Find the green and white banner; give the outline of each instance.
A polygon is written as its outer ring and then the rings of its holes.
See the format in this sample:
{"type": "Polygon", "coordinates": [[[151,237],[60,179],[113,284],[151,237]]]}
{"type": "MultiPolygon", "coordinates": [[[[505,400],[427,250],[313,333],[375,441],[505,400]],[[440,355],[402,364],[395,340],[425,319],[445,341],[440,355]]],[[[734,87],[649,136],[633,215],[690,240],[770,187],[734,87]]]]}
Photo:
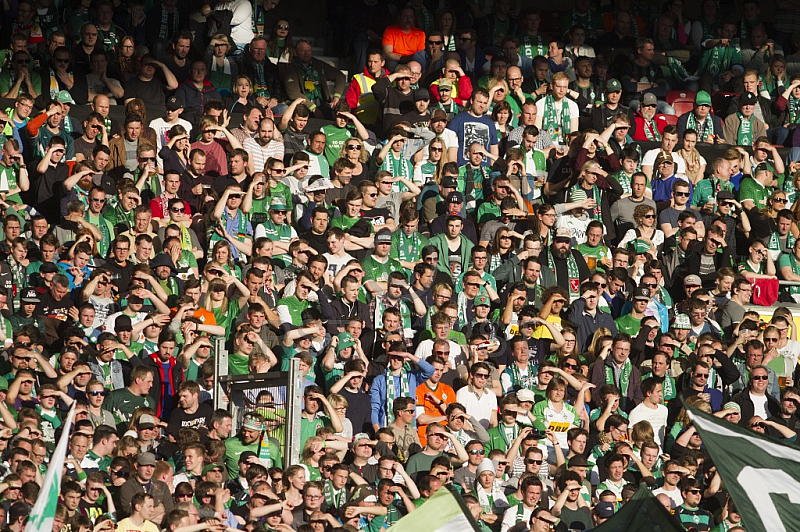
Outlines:
{"type": "Polygon", "coordinates": [[[391,532],[480,532],[468,509],[462,504],[461,500],[448,489],[443,487],[422,505],[396,522],[391,528],[391,532]]]}
{"type": "Polygon", "coordinates": [[[74,402],[63,426],[63,431],[49,463],[42,488],[29,516],[24,532],[39,532],[52,530],[55,513],[58,500],[62,476],[63,467],[70,435],[71,426],[74,418],[76,402],[74,402]]]}
{"type": "Polygon", "coordinates": [[[747,532],[800,532],[800,449],[750,431],[687,406],[690,416],[730,495],[735,503],[747,532]]]}
{"type": "Polygon", "coordinates": [[[655,497],[645,483],[641,483],[638,490],[627,503],[620,508],[610,519],[593,529],[593,532],[682,532],[684,528],[676,517],[668,512],[664,507],[655,497]]]}

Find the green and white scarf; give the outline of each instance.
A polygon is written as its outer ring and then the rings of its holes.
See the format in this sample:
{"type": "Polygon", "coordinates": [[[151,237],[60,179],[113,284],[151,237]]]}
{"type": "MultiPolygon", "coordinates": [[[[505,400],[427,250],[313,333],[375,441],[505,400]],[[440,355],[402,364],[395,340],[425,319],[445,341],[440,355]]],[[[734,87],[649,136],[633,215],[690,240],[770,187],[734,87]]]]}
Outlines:
{"type": "Polygon", "coordinates": [[[547,56],[547,49],[544,45],[541,35],[537,35],[533,38],[527,34],[522,38],[521,50],[524,56],[532,59],[537,56],[547,56]],[[532,43],[532,39],[535,39],[536,43],[532,43]]]}
{"type": "Polygon", "coordinates": [[[686,129],[694,129],[698,134],[699,140],[702,142],[709,142],[713,141],[714,133],[714,126],[711,114],[707,115],[703,122],[698,122],[693,111],[689,113],[687,121],[686,129]],[[697,129],[699,125],[701,129],[697,129]]]}
{"type": "Polygon", "coordinates": [[[737,135],[737,145],[742,146],[752,146],[753,142],[753,122],[754,116],[752,116],[748,119],[740,112],[736,114],[740,121],[740,126],[737,135]]]}
{"type": "MultiPolygon", "coordinates": [[[[567,265],[567,271],[569,279],[569,286],[570,304],[579,298],[580,276],[580,272],[575,257],[570,251],[566,259],[567,265]]],[[[557,279],[557,271],[552,252],[548,252],[548,266],[551,270],[555,279],[557,279]]]]}
{"type": "Polygon", "coordinates": [[[332,485],[331,480],[326,480],[324,484],[324,495],[326,504],[330,507],[339,509],[347,502],[347,491],[346,487],[340,490],[336,490],[332,485]]]}
{"type": "Polygon", "coordinates": [[[401,231],[399,231],[397,251],[397,258],[399,261],[412,262],[418,262],[421,258],[422,240],[419,233],[415,231],[411,236],[407,236],[401,231]]]}
{"type": "Polygon", "coordinates": [[[625,194],[632,194],[632,188],[631,184],[632,176],[627,175],[623,169],[619,171],[611,177],[615,178],[622,188],[625,194]]]}
{"type": "Polygon", "coordinates": [[[797,124],[800,120],[800,99],[795,98],[794,96],[790,95],[787,107],[789,115],[789,124],[797,124]]]}
{"type": "Polygon", "coordinates": [[[654,120],[648,120],[644,119],[644,132],[646,137],[648,141],[661,141],[661,135],[654,120]]]}
{"type": "Polygon", "coordinates": [[[604,366],[605,374],[605,380],[607,384],[615,384],[620,390],[622,396],[627,396],[627,393],[629,385],[629,381],[632,370],[632,363],[627,358],[620,372],[619,384],[616,381],[614,368],[607,364],[604,366]]]}
{"type": "MultiPolygon", "coordinates": [[[[598,188],[596,185],[592,185],[591,197],[595,200],[596,204],[595,208],[589,213],[589,217],[595,220],[602,221],[602,213],[600,193],[598,188]]],[[[577,190],[579,189],[585,191],[579,184],[575,184],[571,190],[577,190]]]]}
{"type": "Polygon", "coordinates": [[[260,440],[259,445],[258,458],[261,463],[267,468],[272,467],[273,461],[272,462],[269,446],[269,438],[266,431],[262,431],[260,440]]]}
{"type": "Polygon", "coordinates": [[[528,361],[527,376],[522,376],[518,366],[514,363],[509,364],[505,371],[508,372],[512,383],[514,390],[524,389],[533,390],[537,383],[538,366],[534,362],[528,361]]]}
{"type": "MultiPolygon", "coordinates": [[[[393,177],[398,177],[412,182],[412,168],[410,163],[401,153],[399,156],[395,157],[392,151],[390,150],[379,170],[386,170],[392,173],[393,177]]],[[[398,180],[393,186],[392,192],[404,192],[408,190],[403,183],[398,180]]]]}
{"type": "Polygon", "coordinates": [[[543,124],[544,129],[548,132],[549,136],[555,141],[566,139],[566,135],[570,133],[570,128],[571,120],[568,102],[565,97],[562,101],[561,120],[559,124],[557,113],[555,107],[555,102],[552,95],[548,95],[545,99],[544,109],[543,124]]]}
{"type": "MultiPolygon", "coordinates": [[[[780,241],[780,237],[777,231],[773,231],[770,235],[767,244],[767,248],[772,251],[783,251],[780,241]]],[[[793,256],[792,250],[796,241],[796,239],[790,231],[787,235],[787,245],[786,247],[789,255],[793,256]]]]}
{"type": "Polygon", "coordinates": [[[102,237],[98,244],[98,250],[101,256],[105,256],[109,248],[112,238],[108,226],[102,214],[97,215],[97,224],[93,221],[89,210],[87,208],[84,218],[87,222],[91,223],[97,227],[101,233],[102,237]]]}
{"type": "Polygon", "coordinates": [[[387,398],[386,402],[387,418],[387,425],[392,423],[395,418],[392,405],[395,399],[399,397],[410,397],[410,388],[408,376],[408,369],[405,364],[401,370],[400,377],[401,382],[399,390],[395,388],[395,379],[390,369],[387,366],[386,375],[386,392],[387,398]]]}

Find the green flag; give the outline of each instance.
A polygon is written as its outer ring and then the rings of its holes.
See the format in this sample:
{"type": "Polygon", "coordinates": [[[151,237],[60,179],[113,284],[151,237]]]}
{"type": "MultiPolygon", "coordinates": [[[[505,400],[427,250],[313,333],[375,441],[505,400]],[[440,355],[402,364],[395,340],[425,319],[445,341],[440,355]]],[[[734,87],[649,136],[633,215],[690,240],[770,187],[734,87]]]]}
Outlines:
{"type": "Polygon", "coordinates": [[[61,436],[49,463],[43,484],[29,517],[24,532],[36,532],[53,530],[53,523],[60,490],[63,466],[69,440],[71,427],[75,413],[76,402],[74,402],[65,422],[61,436]]]}
{"type": "Polygon", "coordinates": [[[748,532],[800,532],[800,450],[794,447],[701,412],[687,405],[690,416],[700,436],[741,516],[744,526],[748,532]]]}
{"type": "Polygon", "coordinates": [[[480,532],[469,511],[463,504],[460,498],[448,489],[442,487],[422,505],[396,522],[391,528],[392,532],[418,532],[422,531],[429,532],[480,532]]]}
{"type": "Polygon", "coordinates": [[[655,497],[643,482],[636,493],[610,519],[593,529],[594,532],[683,532],[684,528],[676,517],[668,512],[664,507],[655,497]]]}

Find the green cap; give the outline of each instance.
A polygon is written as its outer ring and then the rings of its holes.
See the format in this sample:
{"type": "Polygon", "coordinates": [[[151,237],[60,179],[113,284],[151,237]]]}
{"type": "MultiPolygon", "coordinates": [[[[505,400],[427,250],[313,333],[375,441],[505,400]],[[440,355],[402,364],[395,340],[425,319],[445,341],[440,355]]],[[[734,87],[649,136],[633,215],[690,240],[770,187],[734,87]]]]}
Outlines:
{"type": "Polygon", "coordinates": [[[214,469],[219,469],[224,472],[224,466],[221,465],[217,463],[213,463],[206,465],[203,469],[202,474],[204,475],[208,473],[210,471],[214,469]]]}
{"type": "Polygon", "coordinates": [[[56,100],[61,103],[75,104],[74,100],[70,93],[66,90],[61,90],[56,96],[56,100]]]}
{"type": "Polygon", "coordinates": [[[8,380],[4,377],[0,377],[0,390],[2,390],[7,391],[9,387],[8,382],[8,380]]]}
{"type": "Polygon", "coordinates": [[[339,354],[343,350],[347,348],[355,345],[355,341],[351,333],[347,332],[337,334],[338,342],[336,349],[336,353],[339,354]]]}
{"type": "Polygon", "coordinates": [[[606,92],[617,92],[622,91],[622,86],[620,81],[614,78],[610,78],[606,83],[606,92]]]}
{"type": "Polygon", "coordinates": [[[704,91],[698,91],[695,97],[694,103],[697,105],[706,105],[711,106],[712,104],[711,97],[708,92],[704,91]]]}
{"type": "Polygon", "coordinates": [[[474,298],[473,306],[491,306],[491,302],[490,298],[486,295],[482,294],[474,298]]]}
{"type": "Polygon", "coordinates": [[[628,244],[628,248],[633,251],[637,254],[643,253],[647,253],[650,249],[650,245],[642,239],[637,238],[632,241],[628,244]]]}

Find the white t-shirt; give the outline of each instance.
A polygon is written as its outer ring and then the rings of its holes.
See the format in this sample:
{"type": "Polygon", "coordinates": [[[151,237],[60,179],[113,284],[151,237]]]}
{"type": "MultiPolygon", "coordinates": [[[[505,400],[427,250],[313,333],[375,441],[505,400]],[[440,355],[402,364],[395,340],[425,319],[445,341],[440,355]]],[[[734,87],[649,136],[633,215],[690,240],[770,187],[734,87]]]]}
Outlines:
{"type": "MultiPolygon", "coordinates": [[[[446,150],[454,147],[458,148],[458,136],[456,132],[449,129],[445,128],[443,132],[437,137],[440,138],[444,141],[445,147],[446,150]]],[[[422,149],[422,162],[428,159],[429,152],[427,143],[422,149]]]]}
{"type": "Polygon", "coordinates": [[[473,416],[487,430],[490,426],[491,414],[497,410],[497,397],[493,392],[485,388],[482,396],[478,397],[476,392],[472,391],[471,386],[465,386],[458,390],[456,396],[457,402],[464,406],[467,413],[473,416]]]}
{"type": "Polygon", "coordinates": [[[328,264],[327,273],[331,275],[332,278],[349,262],[355,258],[349,254],[345,253],[345,255],[341,257],[338,257],[329,253],[324,253],[323,256],[328,260],[328,264]]]}
{"type": "MultiPolygon", "coordinates": [[[[653,166],[658,155],[662,150],[659,148],[655,148],[646,152],[642,160],[642,166],[653,166]]],[[[685,160],[676,152],[672,152],[672,158],[676,165],[674,174],[684,175],[686,171],[686,167],[685,160]]]]}
{"type": "MultiPolygon", "coordinates": [[[[451,340],[448,340],[449,349],[448,364],[451,368],[456,368],[460,365],[467,364],[467,360],[460,345],[451,340]]],[[[426,359],[433,354],[434,339],[428,339],[419,343],[414,355],[421,359],[426,359]]]]}
{"type": "Polygon", "coordinates": [[[649,422],[653,429],[656,443],[661,447],[663,444],[668,414],[668,408],[660,403],[655,409],[651,409],[643,403],[633,409],[629,416],[629,427],[633,427],[637,422],[644,421],[649,422]]]}
{"type": "Polygon", "coordinates": [[[657,489],[653,491],[653,495],[656,496],[661,493],[665,494],[670,497],[673,502],[673,508],[676,508],[682,504],[683,504],[683,499],[680,490],[676,487],[675,491],[666,491],[663,487],[657,489]]]}
{"type": "MultiPolygon", "coordinates": [[[[576,102],[569,98],[564,98],[568,106],[571,120],[579,117],[580,111],[576,102]]],[[[537,113],[544,121],[545,106],[546,98],[541,98],[536,103],[537,109],[537,113]]],[[[556,115],[557,123],[561,124],[561,116],[563,109],[561,102],[555,104],[554,108],[556,115]]],[[[563,136],[565,132],[561,131],[561,135],[563,136]]],[[[557,139],[553,138],[555,143],[557,139]]],[[[543,126],[544,122],[542,122],[543,126]]]]}
{"type": "Polygon", "coordinates": [[[750,393],[749,396],[754,405],[754,409],[753,416],[758,416],[764,419],[768,419],[770,416],[769,412],[767,411],[768,399],[767,395],[759,396],[750,393]]]}

